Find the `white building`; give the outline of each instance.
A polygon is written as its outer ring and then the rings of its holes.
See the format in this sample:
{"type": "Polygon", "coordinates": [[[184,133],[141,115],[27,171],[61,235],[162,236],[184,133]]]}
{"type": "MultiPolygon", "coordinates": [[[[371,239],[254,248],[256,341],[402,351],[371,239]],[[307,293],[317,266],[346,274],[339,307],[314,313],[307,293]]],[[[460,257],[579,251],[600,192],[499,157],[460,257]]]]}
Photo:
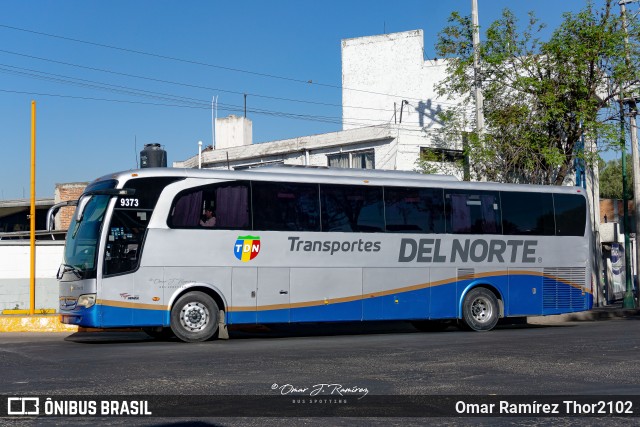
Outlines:
{"type": "MultiPolygon", "coordinates": [[[[452,101],[438,98],[433,86],[445,77],[445,61],[424,60],[424,41],[422,30],[342,40],[343,131],[283,140],[252,144],[251,121],[243,117],[230,116],[216,121],[216,147],[202,152],[202,168],[238,169],[269,164],[282,164],[385,169],[394,170],[415,170],[421,149],[434,148],[433,130],[438,128],[437,113],[452,101]]],[[[452,145],[434,149],[446,159],[462,156],[461,146],[452,145]]],[[[197,168],[199,163],[198,155],[184,161],[174,163],[174,167],[197,168]]]]}

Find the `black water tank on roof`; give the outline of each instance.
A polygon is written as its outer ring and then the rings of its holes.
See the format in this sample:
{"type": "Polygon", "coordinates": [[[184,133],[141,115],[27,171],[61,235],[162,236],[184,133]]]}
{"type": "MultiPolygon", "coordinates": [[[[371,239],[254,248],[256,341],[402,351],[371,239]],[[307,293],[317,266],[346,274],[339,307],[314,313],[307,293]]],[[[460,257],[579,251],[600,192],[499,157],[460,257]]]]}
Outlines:
{"type": "Polygon", "coordinates": [[[156,143],[152,144],[145,144],[144,149],[140,153],[140,168],[163,167],[167,167],[167,154],[165,150],[161,148],[161,145],[156,143]]]}

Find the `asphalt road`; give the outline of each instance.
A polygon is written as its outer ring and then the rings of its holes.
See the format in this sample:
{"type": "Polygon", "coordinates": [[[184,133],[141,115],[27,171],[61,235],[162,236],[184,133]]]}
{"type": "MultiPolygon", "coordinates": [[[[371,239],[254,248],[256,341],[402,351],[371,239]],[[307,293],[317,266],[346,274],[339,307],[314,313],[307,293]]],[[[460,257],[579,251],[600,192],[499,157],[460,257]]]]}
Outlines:
{"type": "MultiPolygon", "coordinates": [[[[305,398],[319,384],[340,384],[350,397],[385,396],[410,395],[506,396],[525,395],[540,397],[551,395],[640,395],[640,317],[594,322],[579,322],[539,326],[504,326],[487,333],[462,332],[454,328],[438,333],[421,333],[404,323],[380,325],[308,325],[301,330],[285,325],[270,330],[232,331],[231,340],[189,344],[173,341],[154,341],[141,332],[18,334],[0,334],[0,382],[3,395],[192,395],[283,395],[305,398]]],[[[484,425],[519,425],[521,418],[502,418],[499,423],[487,418],[463,418],[453,424],[484,425]]],[[[257,418],[223,418],[215,425],[262,425],[257,418]]],[[[598,418],[562,418],[562,425],[601,425],[598,418]]],[[[304,418],[306,425],[341,424],[336,419],[304,418]]],[[[357,419],[355,423],[387,425],[392,419],[357,419]]],[[[451,418],[427,418],[430,425],[451,425],[451,418]]],[[[557,419],[541,418],[529,425],[557,425],[557,419]]],[[[151,423],[157,425],[181,425],[179,419],[165,419],[151,423]]],[[[606,419],[608,425],[629,425],[629,419],[606,419]]],[[[114,425],[131,424],[126,417],[105,420],[114,425]]],[[[424,425],[424,419],[411,418],[404,421],[405,425],[424,425]]],[[[69,424],[55,417],[44,422],[54,425],[69,424]]],[[[73,423],[91,425],[92,420],[75,418],[73,423]]],[[[287,418],[285,424],[298,425],[299,419],[287,418]]],[[[0,424],[20,422],[16,419],[0,420],[0,424]]],[[[152,420],[135,420],[144,424],[152,420]]]]}

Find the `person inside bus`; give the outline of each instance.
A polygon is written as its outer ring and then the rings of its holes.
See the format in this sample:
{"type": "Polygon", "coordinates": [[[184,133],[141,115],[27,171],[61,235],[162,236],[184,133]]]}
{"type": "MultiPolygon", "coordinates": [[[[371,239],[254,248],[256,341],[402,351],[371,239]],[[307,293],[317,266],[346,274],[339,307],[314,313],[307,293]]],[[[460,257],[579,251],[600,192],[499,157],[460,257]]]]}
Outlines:
{"type": "Polygon", "coordinates": [[[204,227],[214,227],[216,223],[216,218],[213,214],[213,211],[210,209],[206,209],[204,214],[203,219],[200,220],[200,225],[204,227]]]}

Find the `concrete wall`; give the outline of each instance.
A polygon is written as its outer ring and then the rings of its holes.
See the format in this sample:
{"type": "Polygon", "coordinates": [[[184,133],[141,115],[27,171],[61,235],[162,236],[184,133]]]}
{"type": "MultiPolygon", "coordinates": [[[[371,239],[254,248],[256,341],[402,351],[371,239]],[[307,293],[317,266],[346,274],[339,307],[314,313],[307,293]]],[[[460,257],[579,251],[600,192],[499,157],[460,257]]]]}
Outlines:
{"type": "Polygon", "coordinates": [[[446,77],[446,63],[442,60],[424,60],[424,37],[422,29],[405,32],[342,40],[343,130],[361,126],[364,118],[369,126],[378,123],[400,123],[400,110],[402,110],[402,126],[431,129],[439,126],[435,115],[453,101],[437,97],[434,85],[446,77]]]}
{"type": "MultiPolygon", "coordinates": [[[[399,138],[392,142],[380,160],[376,150],[376,168],[382,169],[415,170],[421,147],[443,146],[435,140],[436,132],[441,126],[438,117],[439,113],[451,107],[459,101],[437,96],[435,85],[446,77],[446,61],[424,59],[424,37],[422,29],[405,32],[342,40],[343,129],[351,129],[365,125],[384,124],[398,129],[399,138]]],[[[444,148],[462,150],[462,141],[446,141],[444,148]]],[[[461,178],[462,171],[450,170],[461,178]]]]}
{"type": "MultiPolygon", "coordinates": [[[[0,241],[0,311],[7,309],[30,309],[30,246],[29,241],[0,241]]],[[[35,308],[36,312],[41,309],[55,309],[59,308],[56,274],[62,261],[64,241],[38,241],[36,245],[36,293],[35,308]]]]}
{"type": "Polygon", "coordinates": [[[215,123],[216,139],[216,149],[224,149],[232,147],[252,145],[252,121],[244,117],[240,117],[233,115],[231,115],[225,118],[218,118],[215,123]]]}

